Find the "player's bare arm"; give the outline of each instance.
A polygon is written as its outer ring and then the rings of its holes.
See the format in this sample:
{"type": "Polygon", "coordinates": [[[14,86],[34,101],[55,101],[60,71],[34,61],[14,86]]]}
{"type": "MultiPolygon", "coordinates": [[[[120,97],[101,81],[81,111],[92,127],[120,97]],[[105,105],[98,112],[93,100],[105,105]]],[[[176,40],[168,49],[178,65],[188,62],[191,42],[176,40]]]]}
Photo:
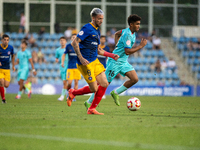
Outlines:
{"type": "Polygon", "coordinates": [[[142,39],[139,46],[138,46],[134,48],[129,49],[131,48],[125,48],[125,52],[127,56],[128,55],[132,54],[136,52],[142,48],[147,44],[147,40],[146,39],[142,39]]]}
{"type": "Polygon", "coordinates": [[[82,65],[86,65],[89,64],[89,60],[88,62],[85,58],[84,59],[80,51],[79,44],[81,41],[81,39],[77,37],[72,41],[71,45],[73,46],[74,50],[77,55],[77,56],[79,59],[82,65]]]}
{"type": "Polygon", "coordinates": [[[37,73],[34,67],[34,65],[31,57],[29,60],[29,61],[31,65],[32,69],[32,71],[35,77],[37,74],[37,73]]]}
{"type": "Polygon", "coordinates": [[[115,60],[118,61],[116,60],[120,57],[116,54],[115,54],[107,52],[100,47],[100,44],[98,47],[98,54],[103,56],[110,57],[115,60]]]}
{"type": "Polygon", "coordinates": [[[120,31],[115,32],[115,46],[117,44],[121,35],[121,31],[122,33],[121,29],[120,31]]]}
{"type": "Polygon", "coordinates": [[[65,61],[66,54],[63,54],[61,60],[61,66],[64,67],[64,59],[65,61]]]}
{"type": "Polygon", "coordinates": [[[13,53],[12,58],[12,69],[14,73],[15,71],[15,55],[13,53]]]}
{"type": "Polygon", "coordinates": [[[16,60],[15,65],[18,65],[19,63],[19,59],[17,59],[17,62],[16,60]]]}

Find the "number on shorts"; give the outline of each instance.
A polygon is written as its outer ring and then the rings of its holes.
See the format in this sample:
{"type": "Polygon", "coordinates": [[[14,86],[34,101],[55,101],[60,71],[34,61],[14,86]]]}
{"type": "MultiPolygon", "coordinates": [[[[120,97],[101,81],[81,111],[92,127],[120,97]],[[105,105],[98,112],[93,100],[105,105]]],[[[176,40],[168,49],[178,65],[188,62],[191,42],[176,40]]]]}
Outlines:
{"type": "Polygon", "coordinates": [[[88,70],[87,71],[88,76],[91,76],[91,72],[92,71],[88,70]]]}
{"type": "Polygon", "coordinates": [[[113,77],[114,75],[114,71],[110,70],[109,71],[109,76],[113,77]]]}

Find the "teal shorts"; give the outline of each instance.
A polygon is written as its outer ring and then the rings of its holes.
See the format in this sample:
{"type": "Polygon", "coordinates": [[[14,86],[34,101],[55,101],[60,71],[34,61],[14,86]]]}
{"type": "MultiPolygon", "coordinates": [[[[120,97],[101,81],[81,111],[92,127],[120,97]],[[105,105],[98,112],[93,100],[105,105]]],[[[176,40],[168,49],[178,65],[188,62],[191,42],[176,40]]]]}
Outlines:
{"type": "Polygon", "coordinates": [[[19,81],[21,79],[25,81],[26,79],[27,81],[29,70],[28,68],[22,68],[24,69],[19,69],[18,72],[17,80],[19,81]]]}
{"type": "Polygon", "coordinates": [[[132,65],[131,65],[127,62],[123,63],[125,62],[110,61],[108,60],[107,64],[105,65],[107,65],[105,73],[108,81],[109,83],[112,82],[112,81],[119,72],[122,76],[125,76],[126,73],[130,71],[135,70],[132,65]]]}
{"type": "Polygon", "coordinates": [[[60,67],[60,72],[61,78],[63,81],[68,79],[66,79],[67,67],[63,68],[64,67],[60,67]]]}

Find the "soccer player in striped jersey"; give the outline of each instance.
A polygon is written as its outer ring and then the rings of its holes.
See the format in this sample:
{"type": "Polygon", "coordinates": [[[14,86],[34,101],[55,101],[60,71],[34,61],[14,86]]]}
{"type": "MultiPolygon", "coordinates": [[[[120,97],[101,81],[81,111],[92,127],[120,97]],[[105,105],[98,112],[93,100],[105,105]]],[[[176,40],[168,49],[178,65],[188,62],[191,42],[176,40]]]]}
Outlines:
{"type": "Polygon", "coordinates": [[[5,33],[2,37],[2,42],[0,46],[0,92],[2,100],[2,103],[6,103],[5,96],[4,86],[5,88],[9,87],[10,81],[10,57],[12,57],[12,70],[15,71],[14,61],[15,61],[14,49],[13,46],[12,46],[8,44],[9,42],[9,36],[6,34],[5,33]]]}

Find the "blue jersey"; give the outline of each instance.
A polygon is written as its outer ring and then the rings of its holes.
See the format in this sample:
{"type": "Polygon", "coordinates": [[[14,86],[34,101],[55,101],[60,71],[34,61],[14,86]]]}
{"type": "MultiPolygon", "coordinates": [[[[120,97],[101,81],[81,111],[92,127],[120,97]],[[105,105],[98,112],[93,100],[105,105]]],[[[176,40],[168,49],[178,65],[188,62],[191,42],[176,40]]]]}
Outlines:
{"type": "MultiPolygon", "coordinates": [[[[83,57],[84,58],[90,62],[94,61],[95,60],[96,60],[98,52],[97,50],[98,46],[100,43],[100,30],[93,25],[92,23],[87,23],[89,24],[84,25],[77,36],[77,37],[81,39],[81,42],[79,43],[80,51],[83,57]]],[[[77,63],[80,64],[82,63],[80,61],[77,57],[77,63]]]]}
{"type": "Polygon", "coordinates": [[[17,52],[17,56],[16,56],[18,60],[19,58],[19,69],[24,69],[24,68],[28,69],[29,67],[29,59],[33,58],[32,57],[31,52],[27,50],[23,51],[21,50],[17,52]]]}
{"type": "MultiPolygon", "coordinates": [[[[125,28],[127,29],[123,29],[121,35],[121,36],[113,52],[115,54],[119,55],[119,59],[116,61],[119,62],[125,63],[127,60],[129,55],[126,55],[125,50],[125,48],[127,48],[131,49],[134,43],[135,43],[135,39],[136,39],[135,33],[133,34],[130,30],[129,28],[125,28]]],[[[112,60],[112,58],[107,58],[110,60],[112,60]]]]}
{"type": "MultiPolygon", "coordinates": [[[[106,56],[98,55],[97,57],[99,60],[104,66],[106,69],[106,63],[107,57],[106,56]]],[[[110,48],[108,46],[104,45],[104,47],[100,47],[107,52],[110,52],[110,48]]]]}
{"type": "Polygon", "coordinates": [[[68,54],[68,61],[69,59],[68,63],[68,67],[69,69],[73,69],[77,68],[76,63],[77,65],[77,55],[74,50],[71,44],[68,44],[65,49],[64,53],[67,54],[68,54]]]}
{"type": "MultiPolygon", "coordinates": [[[[63,67],[61,65],[62,63],[61,58],[62,60],[62,56],[65,50],[65,48],[62,48],[60,47],[56,49],[56,52],[55,56],[58,60],[59,58],[60,64],[60,68],[62,69],[63,67]]],[[[67,67],[68,61],[68,54],[66,58],[65,56],[64,64],[64,68],[68,68],[67,67]]]]}
{"type": "Polygon", "coordinates": [[[13,55],[14,54],[14,50],[12,46],[10,45],[6,46],[8,47],[3,48],[2,43],[0,46],[0,60],[1,64],[0,68],[3,69],[10,69],[10,55],[13,55]]]}

